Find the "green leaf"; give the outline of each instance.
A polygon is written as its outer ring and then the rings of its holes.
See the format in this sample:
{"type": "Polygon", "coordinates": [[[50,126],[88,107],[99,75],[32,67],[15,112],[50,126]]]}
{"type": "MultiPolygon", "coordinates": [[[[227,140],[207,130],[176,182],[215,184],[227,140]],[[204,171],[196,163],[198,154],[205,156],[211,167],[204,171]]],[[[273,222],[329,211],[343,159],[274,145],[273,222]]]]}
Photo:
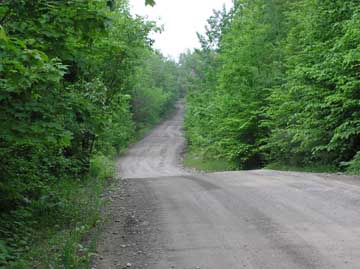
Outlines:
{"type": "Polygon", "coordinates": [[[0,26],[0,40],[3,40],[7,42],[8,40],[8,38],[5,32],[5,31],[1,25],[0,26]]]}
{"type": "Polygon", "coordinates": [[[145,5],[147,5],[154,6],[155,4],[155,0],[145,0],[145,5]]]}

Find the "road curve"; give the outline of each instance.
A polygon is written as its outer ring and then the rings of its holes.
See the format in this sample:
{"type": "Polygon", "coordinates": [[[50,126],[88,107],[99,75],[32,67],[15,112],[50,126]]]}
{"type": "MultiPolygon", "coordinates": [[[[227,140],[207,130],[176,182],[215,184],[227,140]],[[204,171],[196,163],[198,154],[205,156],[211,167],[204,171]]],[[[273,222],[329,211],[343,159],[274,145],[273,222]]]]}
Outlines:
{"type": "MultiPolygon", "coordinates": [[[[119,160],[119,174],[130,182],[140,198],[151,206],[156,218],[149,218],[151,225],[157,232],[152,248],[156,250],[157,257],[148,264],[138,264],[132,261],[136,268],[152,268],[156,269],[175,268],[193,269],[252,268],[286,269],[309,268],[360,268],[360,182],[359,178],[337,175],[284,172],[264,170],[202,174],[190,173],[183,169],[180,163],[180,153],[184,145],[182,130],[182,119],[183,109],[180,104],[174,117],[160,125],[139,143],[133,146],[124,157],[119,160]]],[[[108,268],[123,268],[114,266],[108,264],[108,268]]]]}
{"type": "Polygon", "coordinates": [[[118,163],[118,167],[119,173],[122,178],[144,178],[189,174],[182,168],[181,164],[180,157],[185,145],[185,140],[183,134],[183,121],[184,107],[182,103],[178,103],[176,106],[176,110],[173,116],[156,127],[138,143],[132,146],[122,158],[121,157],[118,163]]]}

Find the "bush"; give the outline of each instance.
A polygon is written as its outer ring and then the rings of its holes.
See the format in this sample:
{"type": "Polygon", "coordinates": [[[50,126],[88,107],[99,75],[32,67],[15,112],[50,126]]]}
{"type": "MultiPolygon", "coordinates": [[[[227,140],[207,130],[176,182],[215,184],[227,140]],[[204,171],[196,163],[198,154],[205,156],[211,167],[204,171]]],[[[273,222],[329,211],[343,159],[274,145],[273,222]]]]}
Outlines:
{"type": "Polygon", "coordinates": [[[346,169],[348,173],[356,175],[360,175],[360,152],[358,152],[355,156],[350,162],[344,163],[343,164],[348,168],[346,169]]]}
{"type": "Polygon", "coordinates": [[[115,172],[115,168],[112,160],[105,156],[100,154],[93,156],[90,162],[90,176],[94,178],[99,178],[97,179],[104,180],[113,177],[115,172]]]}

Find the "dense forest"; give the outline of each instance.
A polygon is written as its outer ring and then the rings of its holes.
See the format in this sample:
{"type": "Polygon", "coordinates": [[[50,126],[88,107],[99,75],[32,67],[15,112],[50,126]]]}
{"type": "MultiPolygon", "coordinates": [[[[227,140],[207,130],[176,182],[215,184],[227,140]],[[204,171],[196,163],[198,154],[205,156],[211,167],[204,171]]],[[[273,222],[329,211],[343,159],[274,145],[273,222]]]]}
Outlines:
{"type": "Polygon", "coordinates": [[[357,174],[360,170],[360,4],[356,1],[331,0],[236,0],[231,10],[224,9],[216,12],[208,21],[205,35],[198,35],[203,48],[183,54],[180,60],[184,85],[187,89],[186,135],[192,151],[202,155],[204,159],[227,160],[232,168],[250,169],[262,167],[297,168],[307,168],[316,171],[346,171],[357,174]]]}
{"type": "MultiPolygon", "coordinates": [[[[360,174],[360,2],[347,0],[234,0],[233,8],[216,11],[208,20],[205,33],[197,34],[202,48],[182,54],[178,63],[163,56],[154,49],[150,33],[162,30],[156,24],[141,17],[131,15],[128,0],[71,0],[67,1],[47,0],[3,0],[0,6],[0,268],[88,268],[92,252],[91,243],[83,245],[84,238],[100,223],[101,195],[114,174],[113,159],[171,111],[179,97],[186,93],[185,132],[189,150],[204,160],[226,161],[227,169],[251,169],[265,167],[283,169],[306,169],[310,171],[339,171],[360,174]]],[[[155,1],[147,0],[144,4],[153,5],[155,1]]]]}
{"type": "Polygon", "coordinates": [[[89,260],[80,244],[82,235],[97,223],[98,217],[99,197],[106,180],[112,174],[111,159],[148,128],[159,121],[172,107],[179,94],[178,87],[177,64],[152,49],[153,40],[148,37],[150,32],[159,30],[154,23],[131,15],[126,0],[91,0],[55,1],[47,0],[16,1],[8,0],[0,3],[0,210],[0,267],[7,265],[12,268],[80,268],[83,260],[89,260]]]}

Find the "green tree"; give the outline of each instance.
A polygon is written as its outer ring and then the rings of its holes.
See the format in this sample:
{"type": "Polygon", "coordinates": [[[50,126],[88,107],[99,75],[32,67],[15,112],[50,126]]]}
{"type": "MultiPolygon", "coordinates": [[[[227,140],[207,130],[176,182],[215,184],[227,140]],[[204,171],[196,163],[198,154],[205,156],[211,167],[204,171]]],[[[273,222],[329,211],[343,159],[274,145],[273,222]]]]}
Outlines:
{"type": "MultiPolygon", "coordinates": [[[[22,244],[30,244],[40,219],[51,228],[61,216],[70,223],[68,199],[62,188],[70,182],[80,182],[85,184],[90,175],[90,165],[98,160],[104,161],[104,154],[111,157],[129,144],[143,128],[155,123],[169,111],[178,97],[178,66],[173,61],[166,59],[152,49],[149,32],[159,30],[154,23],[131,15],[127,0],[87,0],[55,1],[34,0],[10,1],[0,3],[0,159],[0,246],[4,239],[11,247],[11,256],[16,258],[25,249],[22,244]]],[[[154,5],[154,1],[146,1],[146,4],[154,5]]],[[[0,257],[0,267],[3,262],[0,257]]]]}
{"type": "Polygon", "coordinates": [[[267,105],[267,99],[272,88],[282,83],[283,70],[281,46],[283,40],[286,36],[286,22],[284,14],[287,8],[287,1],[265,1],[259,0],[246,2],[236,1],[233,9],[225,16],[218,12],[216,17],[221,17],[221,24],[216,24],[214,17],[209,20],[211,27],[215,32],[207,30],[207,38],[200,38],[202,44],[214,40],[219,44],[215,46],[203,45],[202,54],[212,55],[218,64],[211,64],[213,72],[202,72],[204,76],[212,82],[204,86],[205,90],[201,92],[190,91],[190,96],[197,95],[197,98],[189,98],[190,115],[197,114],[191,110],[196,110],[199,104],[204,104],[202,115],[207,115],[207,119],[194,120],[193,115],[187,121],[188,126],[194,125],[191,129],[196,130],[208,151],[210,155],[220,158],[224,158],[234,163],[240,168],[251,168],[261,166],[265,160],[261,146],[268,133],[268,129],[263,123],[265,117],[264,112],[267,105]],[[201,97],[206,100],[200,101],[201,97]]]}
{"type": "Polygon", "coordinates": [[[324,165],[329,164],[339,167],[340,163],[350,161],[359,150],[360,144],[359,127],[359,96],[358,92],[359,80],[357,68],[359,64],[359,41],[360,35],[358,30],[359,20],[359,4],[353,1],[299,1],[292,9],[289,15],[292,25],[287,41],[286,60],[288,70],[284,86],[273,93],[271,100],[272,105],[269,112],[273,130],[269,140],[270,157],[288,163],[299,165],[319,164],[324,165]]]}

